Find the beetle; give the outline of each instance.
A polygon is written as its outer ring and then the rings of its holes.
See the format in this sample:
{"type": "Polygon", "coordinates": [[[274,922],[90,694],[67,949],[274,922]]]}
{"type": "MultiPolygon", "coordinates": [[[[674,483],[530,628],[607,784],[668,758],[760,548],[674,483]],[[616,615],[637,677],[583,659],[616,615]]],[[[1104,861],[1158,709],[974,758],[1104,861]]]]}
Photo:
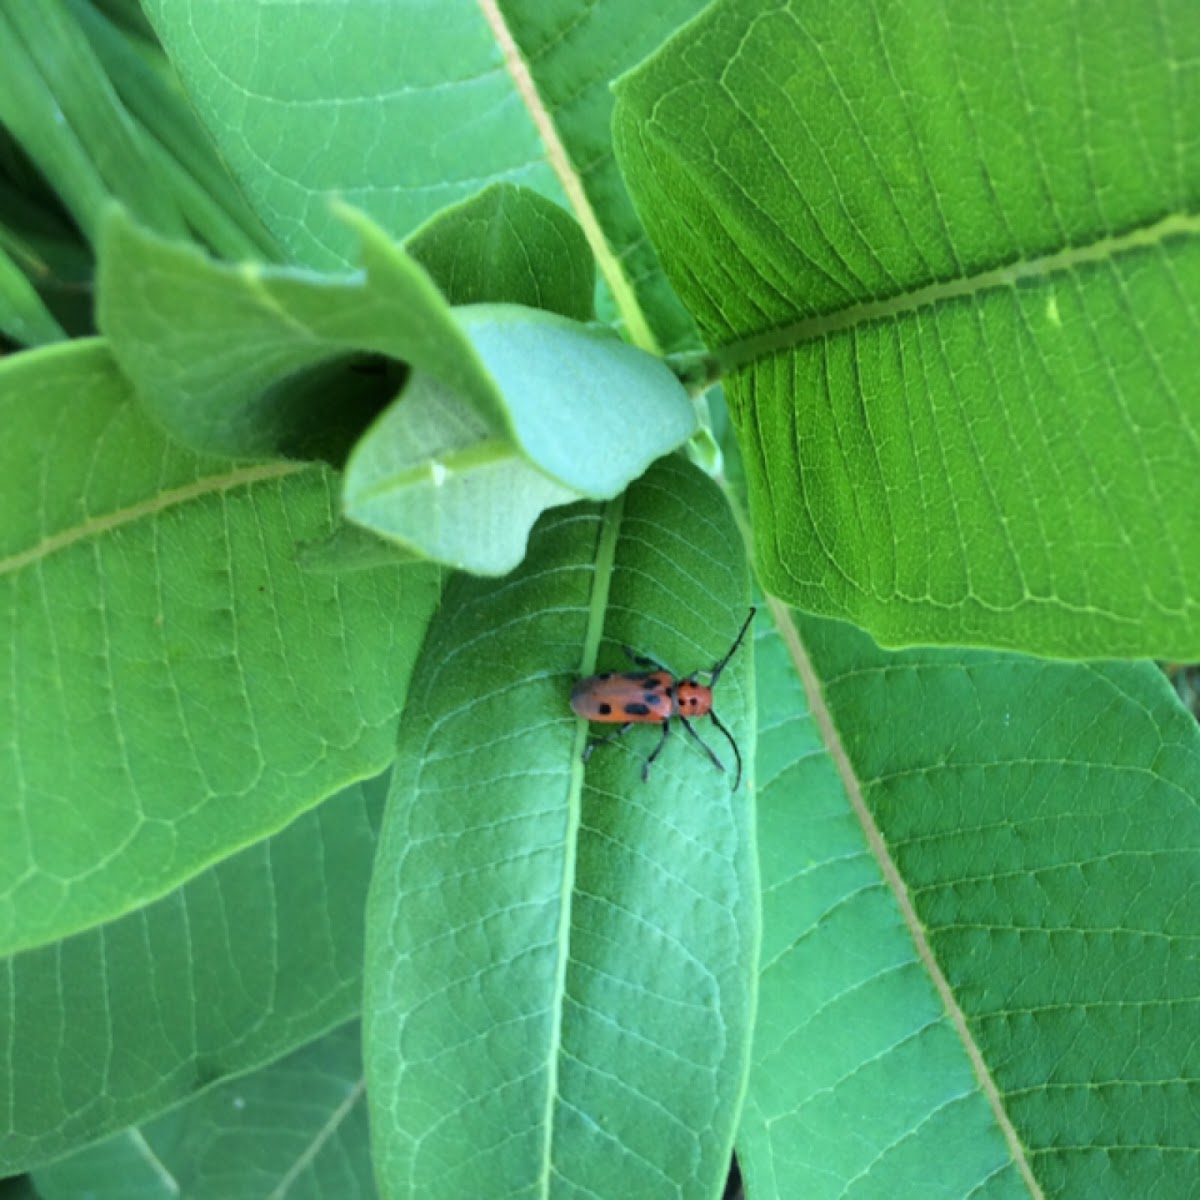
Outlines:
{"type": "Polygon", "coordinates": [[[713,710],[713,691],[722,672],[740,646],[757,610],[752,608],[728,652],[707,672],[696,672],[679,679],[665,666],[625,645],[624,652],[637,666],[654,669],[632,672],[606,672],[581,679],[573,686],[570,703],[575,713],[588,721],[610,724],[622,722],[621,728],[605,737],[589,742],[581,756],[586,763],[594,750],[621,737],[637,724],[659,723],[662,727],[661,739],[643,764],[642,779],[648,781],[651,767],[668,741],[672,717],[680,720],[688,734],[703,748],[714,765],[724,773],[726,767],[695,730],[689,718],[708,716],[729,742],[735,755],[737,769],[733,790],[738,790],[742,772],[742,760],[735,740],[713,710]],[[698,681],[699,673],[710,677],[705,685],[698,681]]]}

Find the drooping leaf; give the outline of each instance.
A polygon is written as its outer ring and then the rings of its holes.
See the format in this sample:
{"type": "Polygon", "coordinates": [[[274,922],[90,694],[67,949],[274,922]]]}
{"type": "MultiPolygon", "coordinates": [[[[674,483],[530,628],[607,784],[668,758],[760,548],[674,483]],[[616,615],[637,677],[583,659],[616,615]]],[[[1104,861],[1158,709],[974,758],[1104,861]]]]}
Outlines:
{"type": "Polygon", "coordinates": [[[593,499],[612,498],[643,473],[654,460],[680,446],[696,429],[695,411],[683,387],[663,361],[618,338],[608,330],[569,321],[554,314],[497,304],[456,309],[456,317],[506,402],[521,448],[547,475],[593,499]]]}
{"type": "Polygon", "coordinates": [[[345,516],[366,536],[390,539],[398,550],[406,546],[441,563],[483,575],[503,575],[517,566],[524,556],[531,528],[542,511],[581,499],[580,492],[560,484],[532,465],[510,442],[494,436],[473,408],[428,376],[414,376],[400,401],[393,404],[367,433],[347,465],[343,495],[345,516]]]}
{"type": "MultiPolygon", "coordinates": [[[[211,262],[192,247],[162,242],[115,213],[108,224],[101,269],[101,322],[121,366],[138,385],[140,398],[170,430],[188,444],[240,455],[271,454],[320,439],[322,429],[343,428],[342,392],[333,386],[297,388],[296,376],[359,351],[403,360],[441,385],[406,398],[369,433],[350,465],[347,482],[348,507],[355,520],[386,536],[407,539],[426,522],[390,516],[394,493],[407,493],[412,472],[458,471],[451,454],[520,456],[523,475],[543,475],[536,503],[561,503],[578,496],[609,498],[693,433],[696,415],[681,385],[664,363],[605,331],[546,312],[510,304],[474,305],[452,310],[417,263],[359,216],[366,276],[329,278],[288,269],[243,270],[211,262]]],[[[518,559],[530,520],[517,502],[520,515],[497,514],[514,529],[518,559]]],[[[423,553],[439,554],[437,535],[417,540],[423,553]]],[[[454,507],[437,518],[444,527],[461,521],[454,507]]],[[[451,552],[447,561],[479,570],[481,565],[451,552]]],[[[438,504],[457,503],[449,488],[436,496],[438,504]]],[[[460,540],[480,542],[479,534],[466,527],[460,540]]]]}
{"type": "Polygon", "coordinates": [[[530,527],[541,510],[583,497],[609,498],[692,434],[697,418],[685,391],[663,362],[604,331],[551,313],[509,304],[474,305],[452,310],[417,263],[362,220],[366,277],[325,278],[289,269],[240,270],[210,261],[192,247],[162,242],[114,213],[106,235],[101,274],[101,321],[124,371],[138,384],[140,398],[172,432],[191,445],[244,455],[302,451],[307,446],[344,447],[378,401],[368,387],[350,413],[334,366],[353,351],[384,354],[411,364],[418,374],[405,393],[364,436],[348,462],[344,504],[354,522],[442,562],[482,573],[504,573],[521,560],[530,527]]]}
{"type": "Polygon", "coordinates": [[[0,666],[8,683],[0,705],[0,954],[34,946],[120,915],[170,890],[215,860],[277,829],[331,792],[388,764],[410,669],[440,586],[437,570],[424,565],[334,577],[304,573],[295,565],[296,543],[328,534],[335,498],[329,471],[287,464],[248,467],[175,449],[138,409],[103,345],[93,342],[20,354],[0,364],[0,411],[8,434],[0,450],[0,580],[3,590],[0,666]]]}
{"type": "Polygon", "coordinates": [[[231,1200],[235,1197],[286,1197],[290,1200],[372,1200],[377,1195],[371,1169],[365,1101],[363,1097],[358,1023],[339,1028],[279,1062],[216,1089],[136,1130],[130,1130],[34,1173],[41,1200],[76,1200],[87,1195],[111,1200],[173,1200],[180,1196],[203,1200],[231,1200]]]}
{"type": "Polygon", "coordinates": [[[697,470],[668,458],[607,508],[579,505],[543,516],[523,567],[501,584],[456,577],[428,639],[401,735],[396,775],[369,904],[365,1051],[380,1186],[384,1195],[460,1196],[488,1180],[489,1193],[652,1195],[711,1196],[725,1172],[745,1064],[757,942],[750,782],[753,778],[750,654],[736,656],[720,680],[716,705],[747,758],[747,783],[736,793],[698,747],[679,733],[656,762],[650,784],[641,782],[642,761],[659,737],[656,727],[641,728],[580,764],[585,732],[567,705],[573,679],[598,667],[620,666],[624,640],[685,670],[709,666],[726,651],[745,610],[748,588],[740,539],[724,499],[697,470]]]}
{"type": "MultiPolygon", "coordinates": [[[[294,382],[317,368],[347,361],[356,351],[383,354],[425,369],[471,400],[498,433],[508,428],[507,418],[486,375],[446,303],[423,270],[370,224],[358,219],[366,275],[332,277],[286,268],[233,266],[217,263],[186,243],[166,243],[114,211],[106,224],[98,281],[100,323],[124,372],[137,384],[139,398],[174,437],[198,449],[246,457],[274,455],[319,441],[323,432],[336,428],[338,445],[345,444],[343,401],[332,377],[325,389],[299,389],[294,382]]],[[[350,414],[355,435],[380,406],[378,402],[350,414]]]]}
{"type": "Polygon", "coordinates": [[[758,561],[765,585],[806,609],[852,619],[888,644],[935,642],[1003,645],[1061,655],[1200,656],[1200,415],[1193,381],[1199,364],[1196,308],[1182,299],[1200,285],[1199,162],[1187,131],[1200,72],[1200,29],[1186,0],[1092,12],[1069,3],[919,4],[761,5],[752,0],[721,0],[620,86],[615,126],[619,159],[668,274],[730,375],[726,385],[747,464],[758,561]]]}

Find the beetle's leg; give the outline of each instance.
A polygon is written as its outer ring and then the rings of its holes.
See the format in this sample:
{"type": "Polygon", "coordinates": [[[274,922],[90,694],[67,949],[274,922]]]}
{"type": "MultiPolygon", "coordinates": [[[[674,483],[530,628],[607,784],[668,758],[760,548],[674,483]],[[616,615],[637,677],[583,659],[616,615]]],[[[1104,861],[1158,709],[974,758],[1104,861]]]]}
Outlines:
{"type": "Polygon", "coordinates": [[[668,674],[672,674],[671,670],[649,656],[639,654],[628,645],[624,645],[623,650],[635,665],[642,667],[651,667],[668,674]]]}
{"type": "Polygon", "coordinates": [[[586,763],[595,749],[617,739],[630,730],[636,722],[631,722],[622,725],[619,729],[607,736],[588,743],[582,755],[582,761],[586,763]]]}
{"type": "Polygon", "coordinates": [[[643,782],[648,782],[651,766],[661,752],[665,745],[670,732],[670,719],[662,721],[662,734],[659,742],[655,749],[648,757],[643,765],[642,774],[642,778],[643,782]]]}
{"type": "Polygon", "coordinates": [[[695,729],[687,718],[680,715],[679,718],[687,731],[698,744],[702,747],[716,767],[723,772],[725,771],[724,765],[695,729]]]}

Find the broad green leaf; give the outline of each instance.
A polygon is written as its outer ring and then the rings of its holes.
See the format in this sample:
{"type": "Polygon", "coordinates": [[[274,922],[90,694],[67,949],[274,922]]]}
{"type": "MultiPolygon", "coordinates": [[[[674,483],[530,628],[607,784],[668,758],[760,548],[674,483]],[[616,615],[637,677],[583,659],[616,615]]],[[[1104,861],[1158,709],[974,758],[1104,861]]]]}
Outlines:
{"type": "Polygon", "coordinates": [[[696,745],[677,733],[656,762],[649,784],[641,783],[642,762],[659,737],[656,727],[639,728],[581,765],[586,730],[567,706],[573,679],[598,667],[622,667],[622,641],[686,670],[712,665],[727,649],[745,609],[748,591],[741,540],[721,493],[695,469],[674,458],[659,463],[620,500],[605,507],[579,505],[543,516],[523,567],[499,584],[457,576],[425,645],[401,734],[396,772],[369,901],[365,1049],[377,1169],[384,1196],[476,1194],[483,1179],[490,1195],[716,1195],[724,1176],[745,1071],[757,944],[756,868],[753,850],[751,656],[736,656],[718,684],[717,706],[747,758],[747,780],[736,794],[696,745]]]}
{"type": "Polygon", "coordinates": [[[413,660],[439,592],[438,572],[425,566],[357,573],[347,579],[304,573],[295,564],[296,543],[328,534],[335,500],[329,471],[287,464],[243,466],[178,450],[141,414],[103,345],[95,342],[16,355],[0,366],[0,415],[8,435],[0,452],[0,510],[9,515],[0,531],[0,669],[8,683],[0,704],[0,954],[39,944],[115,917],[167,892],[211,862],[278,828],[339,787],[382,769],[391,759],[394,726],[413,660]]]}
{"type": "Polygon", "coordinates": [[[1093,8],[1018,0],[982,5],[848,3],[836,5],[721,0],[620,86],[615,124],[618,153],[637,204],[670,277],[723,366],[748,472],[758,561],[765,586],[806,609],[853,619],[886,643],[987,643],[1057,655],[1200,656],[1200,413],[1194,381],[1200,361],[1196,308],[1185,298],[1200,286],[1200,160],[1188,129],[1200,78],[1200,24],[1187,0],[1093,8]]]}
{"type": "MultiPolygon", "coordinates": [[[[139,147],[155,177],[155,190],[172,195],[190,231],[224,258],[280,258],[280,251],[239,192],[190,105],[160,47],[128,29],[141,10],[120,10],[120,26],[88,0],[70,0],[70,10],[85,34],[98,61],[131,120],[139,127],[139,147]]],[[[116,193],[127,203],[125,192],[116,193]]]]}
{"type": "Polygon", "coordinates": [[[435,6],[403,0],[382,6],[370,0],[345,0],[332,12],[256,0],[216,7],[204,0],[147,0],[146,9],[205,122],[256,210],[283,244],[292,262],[325,270],[348,266],[356,260],[355,240],[330,212],[335,196],[364,211],[400,241],[446,206],[462,201],[490,182],[520,183],[568,206],[585,227],[617,314],[637,346],[677,349],[696,341],[690,320],[668,288],[615,167],[610,143],[611,83],[702,7],[704,0],[673,0],[650,6],[639,0],[612,0],[586,9],[569,0],[480,5],[476,0],[444,0],[435,6]]]}
{"type": "Polygon", "coordinates": [[[386,781],[373,780],[338,793],[272,837],[225,859],[167,896],[108,925],[11,957],[0,965],[0,1026],[7,1034],[0,1051],[0,1174],[49,1161],[128,1125],[140,1123],[222,1079],[260,1067],[358,1012],[361,988],[362,918],[386,781]]]}
{"type": "Polygon", "coordinates": [[[580,321],[592,320],[595,285],[594,261],[582,230],[564,209],[529,189],[496,183],[470,199],[439,214],[405,243],[405,249],[429,274],[449,302],[455,306],[503,302],[544,310],[580,321]]]}
{"type": "Polygon", "coordinates": [[[230,1082],[139,1129],[128,1131],[34,1173],[41,1200],[76,1200],[91,1196],[114,1200],[261,1200],[264,1196],[298,1200],[370,1200],[377,1195],[372,1176],[357,1022],[340,1028],[285,1059],[250,1076],[230,1082]]]}
{"type": "MultiPolygon", "coordinates": [[[[570,161],[571,167],[613,257],[599,255],[606,281],[617,300],[616,311],[633,341],[649,349],[653,341],[666,352],[698,344],[694,323],[667,283],[660,263],[631,202],[612,151],[613,81],[653,52],[677,28],[700,12],[709,0],[663,0],[649,5],[642,0],[606,0],[601,4],[582,5],[576,0],[498,0],[498,5],[531,78],[537,103],[545,109],[570,161]]],[[[572,195],[572,206],[581,208],[572,195]]]]}
{"type": "Polygon", "coordinates": [[[1146,664],[1064,664],[993,652],[926,650],[889,655],[847,625],[808,619],[799,628],[836,737],[833,760],[820,755],[794,680],[774,648],[760,645],[760,703],[771,708],[758,749],[760,845],[764,890],[763,963],[752,1069],[737,1147],[751,1196],[1085,1196],[1096,1200],[1191,1196],[1200,1152],[1200,1123],[1187,1096],[1195,1089],[1196,904],[1191,883],[1200,861],[1200,734],[1157,671],[1146,664]]]}
{"type": "Polygon", "coordinates": [[[445,0],[433,6],[409,3],[384,5],[350,0],[334,10],[251,1],[215,6],[204,0],[149,0],[144,6],[194,102],[251,202],[284,246],[291,262],[324,270],[343,268],[357,261],[356,238],[331,210],[334,197],[365,211],[395,239],[403,239],[441,208],[474,194],[487,181],[504,181],[532,186],[554,199],[561,197],[529,113],[523,109],[494,37],[476,0],[445,0]]]}
{"type": "MultiPolygon", "coordinates": [[[[755,652],[760,731],[757,747],[757,822],[762,877],[763,939],[752,1067],[737,1140],[738,1159],[750,1196],[762,1199],[803,1196],[810,1200],[859,1194],[953,1200],[972,1195],[1028,1197],[959,1034],[945,1012],[860,822],[856,817],[783,642],[762,620],[755,652]]],[[[877,719],[933,718],[925,704],[907,712],[881,711],[877,719]]],[[[913,736],[906,728],[895,740],[913,736]]]]}

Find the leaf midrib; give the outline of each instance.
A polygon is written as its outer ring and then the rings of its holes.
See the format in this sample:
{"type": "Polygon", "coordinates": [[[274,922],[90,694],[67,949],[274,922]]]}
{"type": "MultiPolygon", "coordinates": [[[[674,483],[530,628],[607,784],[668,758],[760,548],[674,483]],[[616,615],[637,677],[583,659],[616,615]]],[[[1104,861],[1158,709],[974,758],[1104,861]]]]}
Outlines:
{"type": "Polygon", "coordinates": [[[964,277],[938,281],[879,300],[865,301],[842,309],[805,318],[728,342],[711,354],[722,377],[755,362],[808,343],[815,342],[876,321],[889,320],[957,300],[974,298],[988,291],[1011,288],[1024,281],[1069,273],[1082,267],[1105,263],[1131,251],[1159,247],[1171,237],[1200,235],[1200,215],[1173,213],[1150,225],[1038,257],[1026,259],[964,277]]]}
{"type": "MultiPolygon", "coordinates": [[[[559,1070],[562,1057],[562,1036],[567,973],[570,957],[571,912],[575,890],[579,832],[582,821],[583,762],[581,752],[587,738],[587,723],[581,719],[573,753],[569,800],[570,811],[567,826],[557,940],[558,955],[552,1001],[553,1028],[548,1049],[546,1099],[543,1117],[544,1132],[539,1194],[548,1198],[551,1194],[556,1107],[560,1101],[559,1070]]],[[[594,668],[603,631],[619,533],[622,525],[624,494],[605,505],[595,559],[594,587],[589,602],[588,626],[585,634],[580,673],[587,674],[594,668]]]]}
{"type": "Polygon", "coordinates": [[[165,490],[135,504],[87,519],[42,539],[27,549],[0,559],[0,576],[17,572],[72,546],[101,536],[121,527],[155,516],[174,507],[211,495],[219,494],[236,488],[283,477],[313,469],[312,464],[285,462],[243,468],[218,476],[210,476],[179,487],[165,490]]]}
{"type": "Polygon", "coordinates": [[[967,1018],[933,951],[902,876],[867,805],[856,769],[844,746],[815,669],[806,652],[795,621],[783,602],[771,598],[768,605],[804,688],[810,710],[840,778],[852,812],[862,828],[870,855],[876,860],[880,873],[910,936],[918,962],[929,979],[962,1046],[1017,1171],[1034,1200],[1044,1200],[1044,1193],[1037,1179],[1017,1130],[1004,1106],[1004,1099],[981,1049],[970,1030],[967,1018]]]}
{"type": "Polygon", "coordinates": [[[610,290],[632,344],[653,354],[659,354],[659,347],[626,272],[623,259],[614,253],[552,117],[543,101],[519,47],[500,10],[497,0],[479,0],[480,8],[502,54],[506,68],[546,150],[547,160],[566,196],[576,219],[583,230],[601,274],[610,290]]]}
{"type": "Polygon", "coordinates": [[[510,443],[498,438],[492,438],[459,450],[436,454],[413,464],[389,472],[371,484],[357,489],[352,496],[357,505],[390,496],[393,492],[419,486],[442,486],[454,475],[464,476],[481,469],[505,464],[523,458],[510,443]]]}

